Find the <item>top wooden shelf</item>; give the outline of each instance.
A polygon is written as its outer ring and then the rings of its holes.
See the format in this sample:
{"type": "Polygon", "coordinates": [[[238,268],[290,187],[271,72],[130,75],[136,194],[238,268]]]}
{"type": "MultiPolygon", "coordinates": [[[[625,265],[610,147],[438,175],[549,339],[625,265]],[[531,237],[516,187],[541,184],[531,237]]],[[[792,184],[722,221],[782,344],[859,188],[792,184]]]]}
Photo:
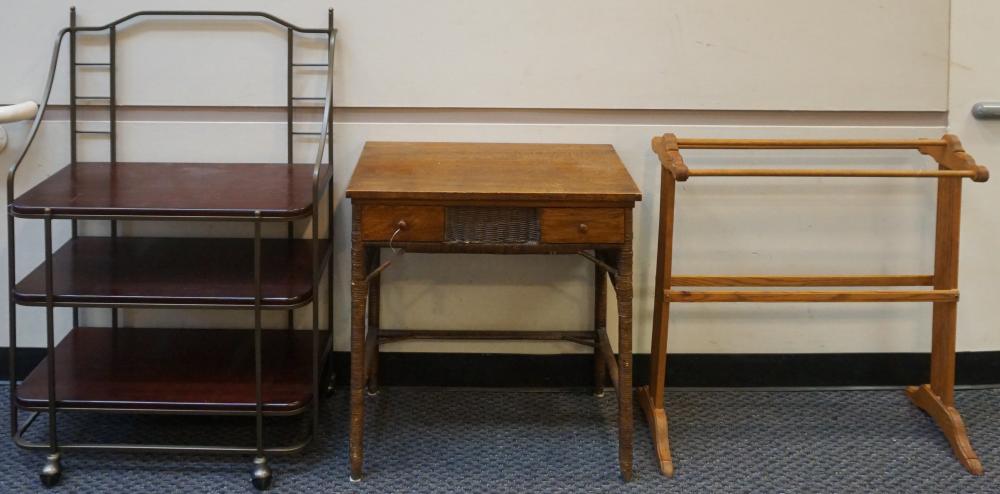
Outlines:
{"type": "Polygon", "coordinates": [[[348,198],[365,200],[545,201],[588,202],[634,202],[641,199],[641,194],[612,145],[467,143],[367,142],[346,192],[348,198]]]}
{"type": "MultiPolygon", "coordinates": [[[[224,219],[253,218],[255,211],[260,211],[263,219],[278,220],[292,220],[310,215],[313,201],[313,165],[301,164],[163,163],[96,163],[71,163],[15,199],[10,208],[16,217],[42,217],[49,208],[54,218],[93,217],[151,217],[224,219]]],[[[329,171],[328,164],[320,167],[320,189],[324,190],[329,171]]]]}

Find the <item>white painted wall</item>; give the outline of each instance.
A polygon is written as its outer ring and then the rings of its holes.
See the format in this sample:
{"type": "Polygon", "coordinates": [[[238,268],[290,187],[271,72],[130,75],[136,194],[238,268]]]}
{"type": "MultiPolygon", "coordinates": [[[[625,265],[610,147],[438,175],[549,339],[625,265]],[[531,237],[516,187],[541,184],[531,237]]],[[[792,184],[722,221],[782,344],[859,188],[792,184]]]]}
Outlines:
{"type": "MultiPolygon", "coordinates": [[[[435,1],[335,2],[340,39],[337,70],[339,110],[335,127],[337,225],[335,305],[338,349],[347,349],[349,203],[342,193],[365,140],[430,140],[613,143],[645,195],[636,213],[635,349],[648,352],[659,170],[648,139],[663,132],[709,137],[891,137],[940,136],[947,126],[949,58],[949,2],[945,0],[838,0],[554,2],[469,2],[435,1]]],[[[788,181],[693,179],[682,186],[678,200],[676,273],[930,273],[932,264],[934,187],[930,181],[817,179],[788,181]]],[[[124,105],[146,105],[120,124],[119,159],[268,162],[284,160],[284,126],[281,112],[218,110],[188,118],[160,107],[178,105],[279,106],[283,97],[283,33],[267,28],[228,28],[216,36],[200,26],[157,31],[147,24],[121,40],[122,70],[118,80],[124,105]],[[234,61],[205,67],[209,52],[230,54],[234,61]],[[193,47],[197,41],[211,41],[208,49],[171,50],[168,46],[193,47]],[[139,70],[155,70],[156,78],[142,80],[139,70]],[[211,69],[211,78],[197,76],[201,68],[211,69]]],[[[592,301],[589,264],[578,258],[407,255],[386,273],[384,325],[415,328],[570,329],[588,327],[592,301]]],[[[773,352],[924,351],[929,348],[929,307],[914,305],[707,305],[678,306],[671,321],[671,352],[773,352]]],[[[988,285],[995,277],[967,259],[986,259],[997,244],[995,223],[990,231],[990,185],[968,184],[964,242],[960,350],[1000,349],[1000,340],[983,323],[1000,298],[988,285]]],[[[0,31],[0,52],[17,70],[0,72],[0,102],[38,97],[53,33],[65,22],[65,2],[6,3],[23,20],[0,31]]],[[[58,169],[68,157],[67,124],[57,119],[47,123],[19,180],[19,191],[58,169]]],[[[221,312],[131,311],[125,321],[141,325],[229,326],[250,324],[249,315],[221,312]]],[[[687,155],[694,165],[728,163],[829,164],[846,158],[826,152],[740,155],[703,151],[687,155]]],[[[213,7],[261,8],[303,25],[323,26],[327,3],[277,2],[217,2],[213,7]]],[[[576,352],[566,345],[420,342],[394,345],[386,350],[576,352]]],[[[231,225],[131,225],[123,229],[128,234],[243,235],[231,225]]],[[[26,273],[40,260],[40,225],[19,220],[18,270],[26,273]]],[[[81,23],[97,23],[138,8],[133,1],[77,2],[81,23]]],[[[861,163],[896,166],[930,166],[924,158],[896,152],[851,154],[861,163]]],[[[41,346],[41,310],[19,309],[22,343],[41,346]]],[[[7,166],[20,148],[26,125],[12,125],[10,148],[0,156],[0,166],[7,166]]],[[[107,152],[103,141],[85,138],[80,156],[100,159],[107,152]]],[[[980,63],[988,52],[969,51],[965,64],[980,63]]],[[[980,23],[974,10],[953,22],[980,23]]],[[[971,153],[993,150],[966,138],[971,153]]],[[[100,323],[105,311],[86,313],[87,320],[100,323]]],[[[173,2],[171,8],[201,7],[198,2],[173,2]]],[[[298,94],[317,89],[307,80],[298,94]]]]}
{"type": "Polygon", "coordinates": [[[1000,121],[978,121],[971,116],[970,110],[977,101],[1000,101],[1000,62],[995,55],[996,37],[995,25],[1000,19],[1000,3],[988,0],[952,0],[952,17],[949,113],[949,129],[960,135],[967,149],[983,164],[991,168],[993,179],[985,184],[970,184],[963,193],[963,226],[960,277],[962,296],[959,313],[959,348],[968,350],[1000,348],[1000,322],[994,310],[1000,301],[996,285],[1000,275],[1000,265],[995,256],[1000,243],[1000,179],[1000,121]]]}

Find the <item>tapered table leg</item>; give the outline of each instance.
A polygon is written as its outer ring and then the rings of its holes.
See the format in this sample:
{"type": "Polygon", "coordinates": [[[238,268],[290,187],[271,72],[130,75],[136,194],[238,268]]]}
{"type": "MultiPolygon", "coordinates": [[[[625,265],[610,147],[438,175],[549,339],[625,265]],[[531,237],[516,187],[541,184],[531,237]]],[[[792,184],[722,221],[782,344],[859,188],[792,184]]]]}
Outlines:
{"type": "Polygon", "coordinates": [[[619,385],[617,394],[619,402],[619,460],[621,477],[626,481],[631,480],[633,471],[633,438],[634,424],[633,420],[632,355],[632,298],[633,294],[632,273],[633,254],[632,247],[632,216],[630,210],[626,213],[625,240],[618,254],[617,265],[616,290],[619,322],[619,356],[618,363],[619,385]]]}
{"type": "Polygon", "coordinates": [[[360,231],[361,216],[360,208],[354,207],[352,214],[352,232],[351,319],[350,420],[350,444],[349,448],[350,464],[350,481],[360,481],[363,477],[363,444],[365,403],[364,404],[365,384],[365,309],[368,290],[365,280],[366,255],[360,231]]]}
{"type": "Polygon", "coordinates": [[[593,358],[594,360],[594,395],[600,397],[604,396],[604,390],[606,375],[606,362],[604,357],[601,352],[601,348],[599,344],[601,333],[606,331],[607,322],[606,308],[607,310],[607,282],[606,271],[599,265],[595,265],[595,271],[594,320],[595,341],[593,358]]]}
{"type": "MultiPolygon", "coordinates": [[[[368,332],[366,344],[372,348],[367,352],[367,391],[369,395],[377,395],[379,388],[378,380],[379,360],[380,298],[380,276],[374,276],[368,283],[368,307],[367,311],[368,321],[368,332]]],[[[380,259],[380,249],[376,247],[369,250],[369,261],[372,266],[378,266],[380,259]]]]}

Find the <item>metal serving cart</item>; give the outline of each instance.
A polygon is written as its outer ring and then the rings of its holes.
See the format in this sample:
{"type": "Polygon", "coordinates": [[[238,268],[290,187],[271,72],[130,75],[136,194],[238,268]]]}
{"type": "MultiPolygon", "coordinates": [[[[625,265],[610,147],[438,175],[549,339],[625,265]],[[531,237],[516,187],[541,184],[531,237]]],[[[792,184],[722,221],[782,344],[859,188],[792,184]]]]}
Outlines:
{"type": "Polygon", "coordinates": [[[17,446],[49,453],[40,477],[46,487],[60,480],[62,454],[76,450],[254,455],[252,481],[259,490],[270,487],[272,475],[266,456],[300,452],[317,433],[320,397],[331,384],[332,304],[326,304],[326,328],[320,329],[319,289],[326,269],[328,291],[332,293],[333,154],[332,131],[332,73],[336,32],[331,8],[325,28],[302,28],[267,13],[242,11],[140,11],[100,26],[77,26],[74,9],[70,9],[70,25],[58,32],[43,95],[25,146],[7,176],[11,432],[17,446]],[[273,23],[287,30],[287,163],[124,163],[116,159],[116,34],[150,17],[184,19],[194,16],[235,18],[273,23]],[[206,445],[61,443],[57,433],[60,413],[99,413],[119,414],[216,415],[255,417],[255,445],[206,445]],[[38,131],[48,103],[63,41],[69,39],[70,164],[17,196],[14,179],[38,131]],[[128,308],[224,309],[253,311],[253,330],[129,328],[119,324],[119,311],[128,308]],[[118,221],[239,221],[252,227],[252,238],[150,238],[118,236],[118,221]],[[45,307],[46,358],[18,385],[15,378],[17,347],[17,306],[45,307]],[[44,222],[44,263],[19,279],[15,261],[15,218],[44,222]],[[311,410],[306,436],[289,445],[264,446],[264,417],[300,415],[311,410]],[[319,98],[292,95],[293,74],[302,67],[326,71],[325,94],[319,98]],[[98,96],[77,94],[77,69],[84,65],[109,71],[109,94],[98,96]],[[77,139],[81,134],[96,134],[109,140],[110,158],[108,162],[78,162],[77,139]],[[77,37],[88,33],[107,33],[109,58],[105,61],[77,61],[77,37]],[[83,99],[99,103],[109,111],[107,130],[81,130],[77,125],[78,104],[83,99]],[[301,64],[292,57],[295,37],[325,37],[326,62],[301,64]],[[300,132],[293,129],[294,110],[308,100],[324,103],[320,132],[300,132]],[[82,327],[79,308],[106,308],[111,310],[111,327],[82,327]],[[300,134],[319,142],[313,163],[295,163],[292,145],[300,134]],[[84,236],[77,234],[79,220],[109,220],[110,237],[84,236]],[[57,343],[53,324],[56,307],[72,309],[72,330],[57,343]],[[262,330],[263,311],[287,311],[288,330],[262,330]],[[294,309],[312,304],[311,331],[294,331],[294,309]],[[71,221],[71,238],[53,250],[53,221],[71,221]],[[40,415],[47,418],[47,441],[32,442],[25,434],[40,415]],[[287,238],[262,238],[264,222],[287,222],[287,238]],[[310,238],[295,238],[297,221],[310,222],[310,238]],[[326,237],[321,233],[320,206],[326,195],[326,237]],[[19,412],[31,415],[19,425],[19,412]]]}

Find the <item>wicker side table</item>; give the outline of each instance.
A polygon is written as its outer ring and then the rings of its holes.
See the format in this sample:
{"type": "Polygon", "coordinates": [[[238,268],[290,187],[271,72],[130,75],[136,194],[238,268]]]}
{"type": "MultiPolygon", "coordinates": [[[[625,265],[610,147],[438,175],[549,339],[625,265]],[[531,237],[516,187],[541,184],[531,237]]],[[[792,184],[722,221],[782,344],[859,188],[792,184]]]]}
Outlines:
{"type": "Polygon", "coordinates": [[[632,208],[641,195],[611,145],[484,144],[369,142],[365,147],[346,193],[352,201],[352,290],[350,459],[352,481],[360,481],[363,473],[363,437],[365,386],[372,395],[378,390],[379,344],[406,339],[517,339],[569,341],[594,347],[595,392],[602,395],[606,373],[618,389],[619,419],[619,459],[621,476],[629,481],[632,473],[632,364],[631,345],[632,299],[632,208]],[[380,274],[391,265],[391,260],[380,262],[381,248],[421,253],[565,254],[581,255],[595,264],[595,291],[594,328],[582,331],[451,331],[386,329],[380,328],[380,274]],[[615,359],[606,330],[606,276],[610,278],[618,298],[619,357],[615,359]]]}

